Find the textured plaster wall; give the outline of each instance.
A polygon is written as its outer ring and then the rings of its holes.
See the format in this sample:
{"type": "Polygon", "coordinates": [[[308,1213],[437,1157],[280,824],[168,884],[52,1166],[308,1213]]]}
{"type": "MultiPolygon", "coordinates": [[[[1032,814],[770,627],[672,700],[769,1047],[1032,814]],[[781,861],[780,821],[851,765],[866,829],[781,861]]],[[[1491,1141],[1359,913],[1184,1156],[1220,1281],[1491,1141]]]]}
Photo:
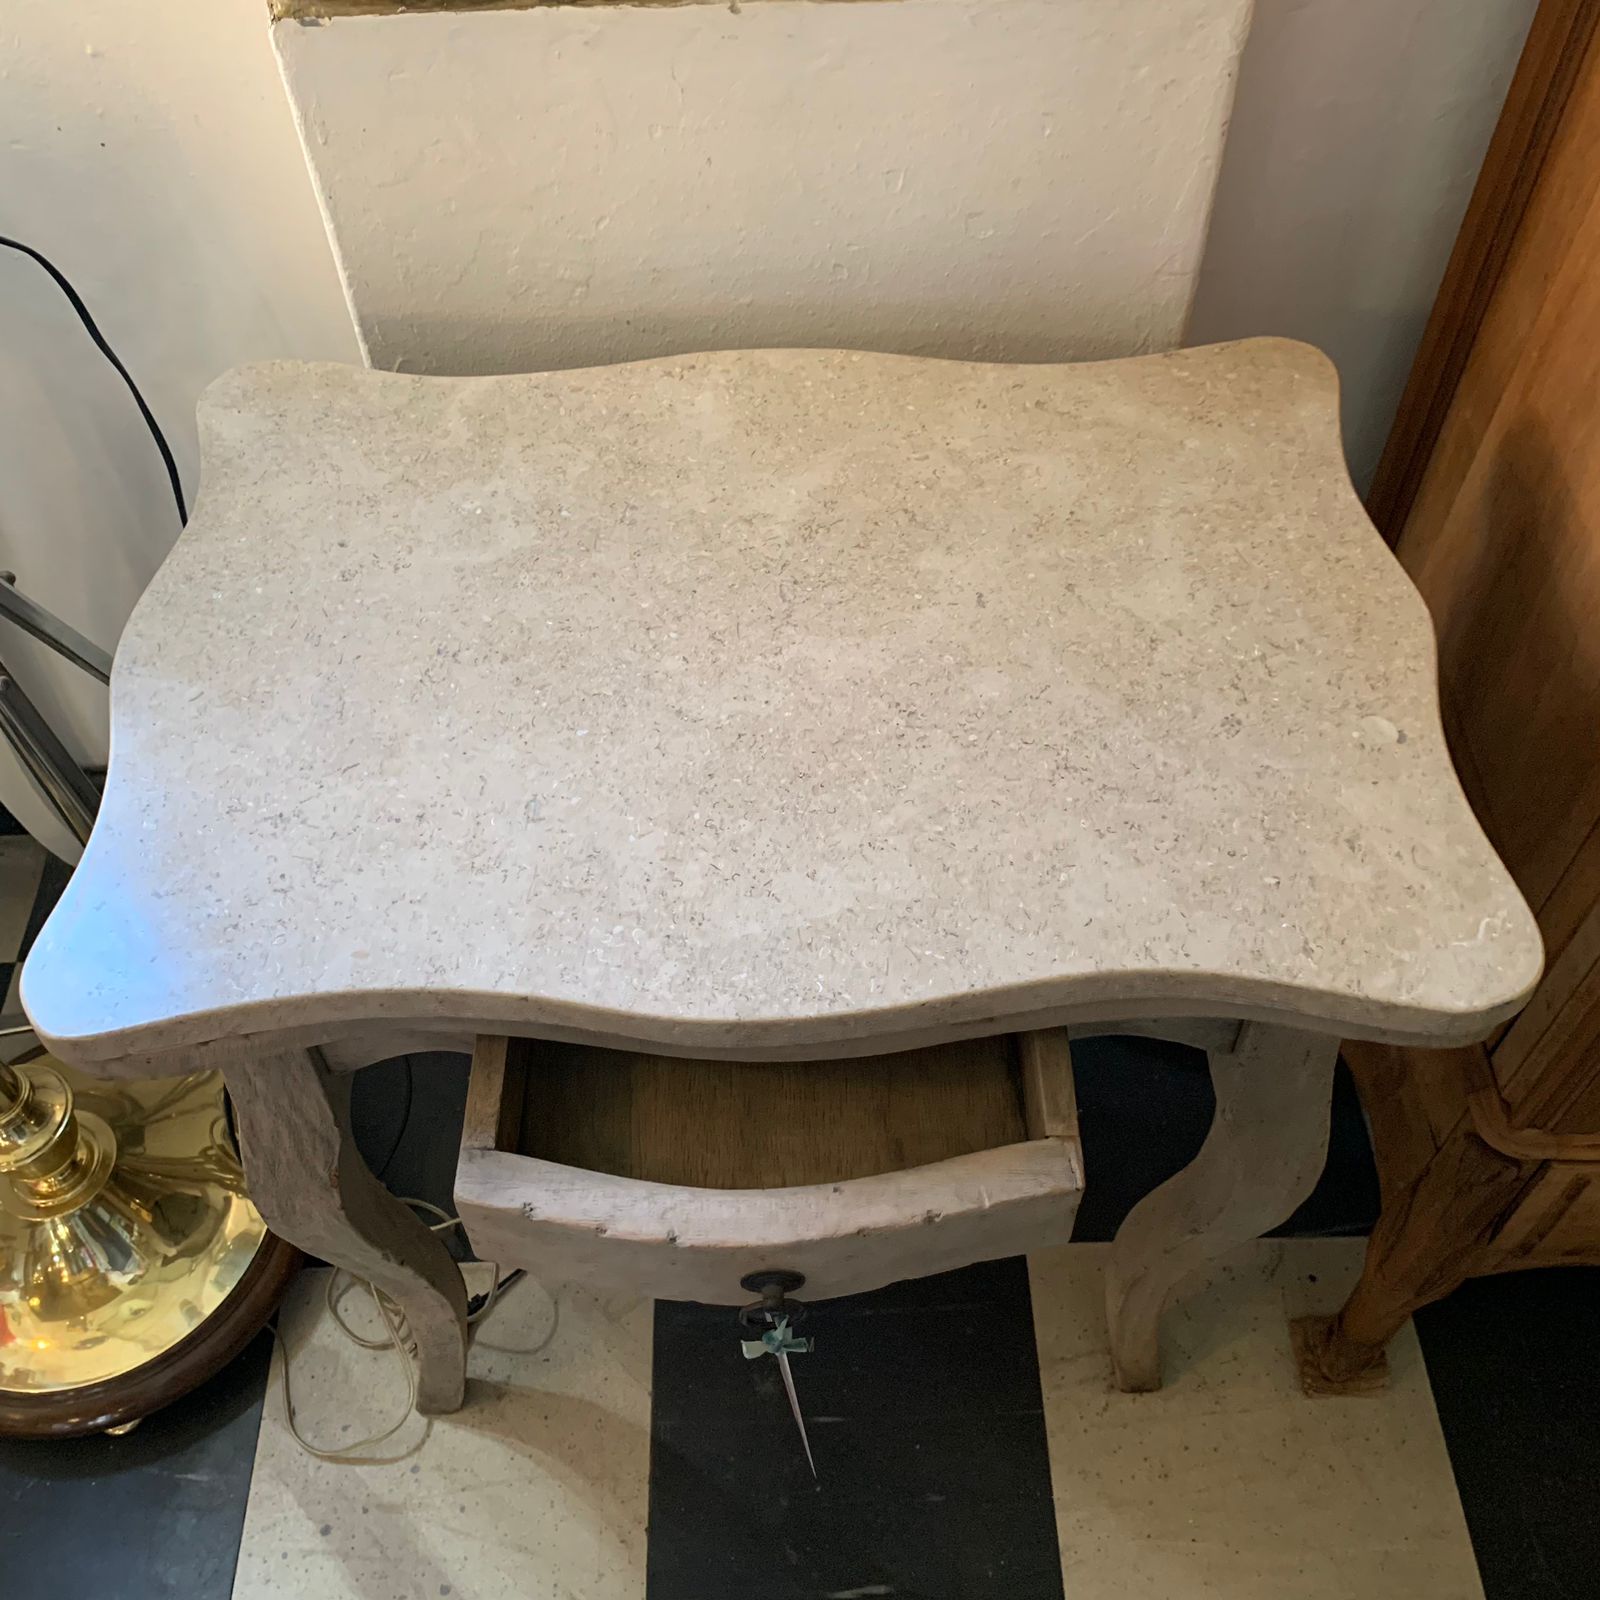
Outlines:
{"type": "Polygon", "coordinates": [[[525,11],[279,22],[273,32],[363,335],[376,365],[428,371],[510,370],[589,363],[706,346],[828,344],[1000,359],[1070,358],[1132,352],[1175,343],[1189,311],[1249,0],[901,0],[880,5],[758,0],[742,5],[544,7],[525,11]]]}

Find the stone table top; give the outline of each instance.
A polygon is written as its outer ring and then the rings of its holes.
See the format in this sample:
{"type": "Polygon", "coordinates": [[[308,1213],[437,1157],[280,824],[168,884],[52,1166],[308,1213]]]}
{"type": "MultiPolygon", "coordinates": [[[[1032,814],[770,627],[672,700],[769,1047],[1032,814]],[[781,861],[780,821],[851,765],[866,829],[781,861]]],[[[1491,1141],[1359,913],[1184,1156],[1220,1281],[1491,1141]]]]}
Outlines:
{"type": "Polygon", "coordinates": [[[1268,1017],[1341,1033],[1445,1043],[1481,1037],[1526,997],[1542,962],[1534,920],[1466,807],[1441,736],[1428,614],[1352,493],[1341,454],[1334,369],[1308,346],[1262,340],[1091,365],[989,365],[833,351],[734,351],[530,376],[441,380],[287,362],[235,370],[202,398],[203,484],[193,520],[128,622],[112,677],[113,754],[104,808],[82,863],[26,964],[23,1000],[40,1033],[85,1066],[290,1031],[307,1040],[385,1023],[631,1041],[696,1053],[820,1053],[1072,1016],[1184,1012],[1268,1017]]]}

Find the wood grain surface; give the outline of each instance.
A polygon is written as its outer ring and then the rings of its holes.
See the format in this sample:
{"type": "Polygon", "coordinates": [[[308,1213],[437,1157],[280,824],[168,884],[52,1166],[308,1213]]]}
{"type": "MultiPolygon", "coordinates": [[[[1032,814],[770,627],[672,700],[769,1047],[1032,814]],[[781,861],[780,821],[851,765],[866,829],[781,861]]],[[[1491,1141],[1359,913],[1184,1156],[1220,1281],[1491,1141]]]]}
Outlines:
{"type": "Polygon", "coordinates": [[[866,1059],[784,1063],[740,1063],[686,1059],[513,1040],[526,1054],[528,1084],[517,1149],[543,1159],[603,1173],[704,1188],[747,1188],[816,1184],[900,1170],[1027,1139],[1016,1051],[1009,1035],[866,1059]]]}
{"type": "Polygon", "coordinates": [[[1468,310],[1461,298],[1465,265],[1448,278],[1391,454],[1430,446],[1414,477],[1395,549],[1435,616],[1439,639],[1441,695],[1450,744],[1473,807],[1538,917],[1547,948],[1548,971],[1526,1012],[1495,1042],[1491,1060],[1514,1125],[1556,1132],[1600,1132],[1600,759],[1600,652],[1593,618],[1600,614],[1600,164],[1600,79],[1594,29],[1600,5],[1551,0],[1541,10],[1457,255],[1493,278],[1468,310]],[[1448,344],[1464,350],[1454,377],[1428,355],[1448,344]]]}

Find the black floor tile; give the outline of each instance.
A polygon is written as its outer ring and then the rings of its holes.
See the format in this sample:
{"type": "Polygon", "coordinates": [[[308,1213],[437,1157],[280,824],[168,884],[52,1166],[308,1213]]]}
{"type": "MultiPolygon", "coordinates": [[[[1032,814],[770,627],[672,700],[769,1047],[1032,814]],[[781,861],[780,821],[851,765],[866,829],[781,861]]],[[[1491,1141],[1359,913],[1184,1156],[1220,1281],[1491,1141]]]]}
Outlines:
{"type": "Polygon", "coordinates": [[[1476,1279],[1416,1315],[1416,1326],[1488,1600],[1592,1600],[1600,1589],[1600,1268],[1571,1268],[1476,1279]]]}
{"type": "Polygon", "coordinates": [[[827,1303],[805,1325],[818,1348],[792,1360],[820,1477],[811,1479],[773,1358],[743,1359],[732,1310],[659,1302],[655,1326],[647,1600],[813,1600],[819,1596],[895,1596],[899,1600],[1062,1600],[1061,1577],[1026,1263],[1015,1258],[827,1303]]]}
{"type": "Polygon", "coordinates": [[[270,1336],[263,1332],[241,1358],[200,1390],[142,1422],[130,1435],[57,1441],[0,1440],[0,1592],[7,1597],[83,1596],[101,1600],[229,1600],[253,1462],[270,1352],[270,1336]]]}

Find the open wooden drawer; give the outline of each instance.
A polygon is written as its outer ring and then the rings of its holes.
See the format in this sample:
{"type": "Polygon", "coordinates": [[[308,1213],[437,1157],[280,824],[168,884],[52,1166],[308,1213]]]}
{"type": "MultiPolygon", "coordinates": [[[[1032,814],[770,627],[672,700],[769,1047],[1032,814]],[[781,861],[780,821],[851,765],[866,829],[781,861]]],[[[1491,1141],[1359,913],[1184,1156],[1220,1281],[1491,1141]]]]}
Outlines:
{"type": "Polygon", "coordinates": [[[740,1280],[757,1271],[788,1270],[805,1276],[804,1298],[821,1299],[1067,1241],[1082,1191],[1083,1175],[1067,1035],[1060,1029],[955,1043],[890,1056],[797,1063],[744,1063],[671,1058],[496,1036],[478,1039],[454,1196],[472,1246],[480,1256],[545,1278],[627,1289],[655,1297],[738,1304],[753,1298],[740,1280]]]}

